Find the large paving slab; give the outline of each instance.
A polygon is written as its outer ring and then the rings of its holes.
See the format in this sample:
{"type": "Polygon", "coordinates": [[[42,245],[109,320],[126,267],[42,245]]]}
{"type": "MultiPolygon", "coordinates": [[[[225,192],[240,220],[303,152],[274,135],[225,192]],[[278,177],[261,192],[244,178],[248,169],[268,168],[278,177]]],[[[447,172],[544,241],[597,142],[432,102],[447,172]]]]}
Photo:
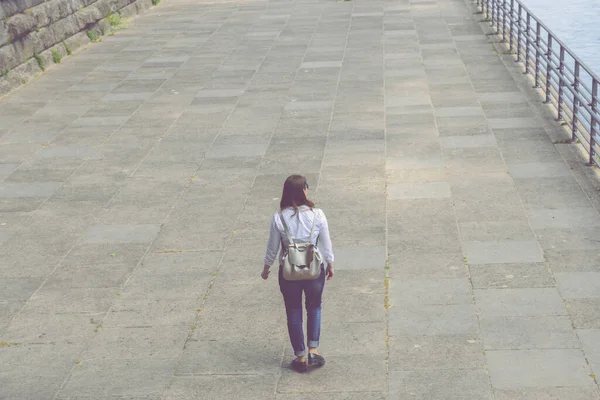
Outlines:
{"type": "Polygon", "coordinates": [[[600,374],[600,199],[598,171],[585,165],[578,148],[542,105],[511,55],[503,53],[469,1],[459,0],[165,0],[121,31],[85,49],[0,101],[0,399],[114,400],[118,399],[405,400],[600,400],[595,374],[600,374]],[[275,272],[266,283],[259,277],[271,217],[277,209],[283,181],[293,172],[307,175],[311,196],[327,214],[337,260],[336,276],[325,287],[321,349],[329,363],[320,370],[301,376],[288,366],[293,357],[287,336],[285,314],[275,272]]]}

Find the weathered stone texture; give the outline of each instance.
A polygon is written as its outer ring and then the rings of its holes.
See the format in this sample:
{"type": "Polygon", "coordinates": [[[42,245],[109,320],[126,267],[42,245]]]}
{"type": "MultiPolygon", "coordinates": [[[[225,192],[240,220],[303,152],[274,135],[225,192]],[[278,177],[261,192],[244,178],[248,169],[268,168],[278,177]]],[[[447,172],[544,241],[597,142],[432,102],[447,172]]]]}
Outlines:
{"type": "MultiPolygon", "coordinates": [[[[41,54],[58,45],[77,34],[89,30],[99,30],[103,33],[107,27],[105,19],[111,13],[120,12],[127,16],[131,16],[142,11],[150,6],[152,0],[50,0],[45,2],[41,0],[0,0],[0,67],[0,71],[4,74],[17,69],[13,75],[19,76],[23,74],[24,68],[17,68],[29,62],[35,53],[41,54]]],[[[20,78],[0,83],[0,94],[4,93],[25,80],[20,78]]]]}

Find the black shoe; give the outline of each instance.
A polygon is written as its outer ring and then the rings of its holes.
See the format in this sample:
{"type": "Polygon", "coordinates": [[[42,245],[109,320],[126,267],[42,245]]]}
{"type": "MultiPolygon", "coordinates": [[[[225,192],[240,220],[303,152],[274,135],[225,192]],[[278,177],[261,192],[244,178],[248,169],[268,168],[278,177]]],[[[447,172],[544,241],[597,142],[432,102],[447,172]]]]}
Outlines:
{"type": "Polygon", "coordinates": [[[298,372],[303,373],[308,371],[308,366],[307,361],[300,361],[297,359],[296,359],[292,362],[292,366],[294,370],[298,372]]]}
{"type": "Polygon", "coordinates": [[[320,367],[324,365],[325,364],[325,360],[322,356],[317,354],[309,353],[308,358],[308,365],[311,367],[320,367]]]}

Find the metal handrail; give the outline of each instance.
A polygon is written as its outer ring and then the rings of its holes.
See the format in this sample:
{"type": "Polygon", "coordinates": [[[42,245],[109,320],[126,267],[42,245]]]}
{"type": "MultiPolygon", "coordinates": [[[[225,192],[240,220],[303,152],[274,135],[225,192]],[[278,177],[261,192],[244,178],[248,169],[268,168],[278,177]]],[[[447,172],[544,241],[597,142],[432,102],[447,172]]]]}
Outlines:
{"type": "Polygon", "coordinates": [[[475,0],[477,6],[495,31],[509,47],[509,51],[516,56],[516,61],[525,64],[525,73],[534,76],[535,86],[545,92],[545,102],[553,105],[557,111],[557,119],[570,125],[572,141],[579,141],[588,152],[590,165],[600,166],[600,121],[599,96],[600,78],[588,67],[544,24],[519,0],[475,0]]]}

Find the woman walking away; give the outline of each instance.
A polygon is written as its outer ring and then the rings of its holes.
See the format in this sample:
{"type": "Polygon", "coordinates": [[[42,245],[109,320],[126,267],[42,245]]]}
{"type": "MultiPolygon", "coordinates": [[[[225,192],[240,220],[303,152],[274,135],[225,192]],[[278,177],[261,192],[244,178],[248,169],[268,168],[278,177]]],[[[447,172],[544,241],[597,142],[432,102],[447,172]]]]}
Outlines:
{"type": "Polygon", "coordinates": [[[334,257],[326,218],[322,210],[315,208],[314,203],[308,199],[308,185],[304,176],[292,175],[285,181],[280,204],[280,211],[273,216],[262,276],[264,280],[268,279],[270,269],[276,258],[281,242],[282,248],[279,271],[279,283],[286,309],[289,336],[296,358],[291,364],[297,372],[306,372],[309,367],[318,367],[324,365],[325,361],[318,351],[321,323],[321,300],[325,279],[330,280],[334,274],[333,263],[334,257]],[[303,291],[306,297],[308,353],[304,341],[302,299],[303,291]]]}

